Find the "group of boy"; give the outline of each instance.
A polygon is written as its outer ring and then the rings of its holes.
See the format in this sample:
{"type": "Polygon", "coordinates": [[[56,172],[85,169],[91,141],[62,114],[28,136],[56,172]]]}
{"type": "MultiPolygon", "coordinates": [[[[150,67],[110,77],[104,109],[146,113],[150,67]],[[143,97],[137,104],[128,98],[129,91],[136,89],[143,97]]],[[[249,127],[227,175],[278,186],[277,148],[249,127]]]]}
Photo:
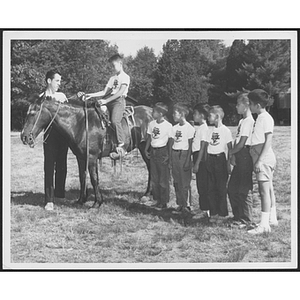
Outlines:
{"type": "Polygon", "coordinates": [[[191,188],[192,172],[196,173],[196,183],[199,196],[199,205],[202,217],[207,218],[213,223],[219,223],[228,220],[227,194],[228,194],[233,216],[232,225],[241,228],[247,228],[249,234],[259,234],[271,231],[270,225],[278,225],[276,213],[276,204],[273,186],[273,177],[276,161],[271,145],[274,126],[273,118],[266,110],[269,100],[268,94],[264,90],[257,89],[247,93],[242,93],[238,96],[236,110],[243,117],[239,122],[235,139],[233,140],[230,129],[223,124],[224,110],[218,105],[212,106],[197,104],[193,110],[193,119],[196,126],[192,126],[186,119],[189,113],[188,107],[181,104],[175,104],[173,108],[173,119],[176,124],[172,126],[165,116],[169,108],[161,102],[155,104],[153,111],[153,120],[148,127],[148,136],[145,149],[145,153],[150,160],[151,179],[153,194],[154,205],[162,209],[166,208],[170,198],[170,168],[172,175],[176,197],[177,211],[189,213],[191,209],[189,202],[191,188]],[[261,200],[261,220],[259,224],[253,223],[252,208],[253,170],[258,183],[261,200]],[[256,121],[252,118],[254,113],[258,115],[256,121]]]}
{"type": "MultiPolygon", "coordinates": [[[[193,114],[194,121],[198,126],[192,126],[186,119],[190,111],[184,104],[176,104],[173,109],[173,118],[176,125],[172,126],[165,117],[169,107],[159,101],[153,108],[153,120],[148,127],[148,137],[146,142],[145,153],[150,160],[151,179],[153,196],[156,206],[162,209],[167,208],[170,196],[170,170],[171,168],[178,212],[190,212],[191,208],[188,203],[191,191],[192,170],[196,175],[196,180],[199,197],[199,205],[204,217],[209,218],[210,222],[221,222],[228,217],[227,192],[233,215],[233,224],[241,228],[249,228],[248,233],[257,234],[271,231],[270,225],[278,225],[276,213],[276,204],[273,185],[273,175],[276,163],[276,159],[271,146],[274,126],[274,121],[266,109],[269,102],[269,96],[265,91],[257,89],[247,93],[241,93],[237,99],[237,113],[243,116],[238,125],[236,137],[233,142],[231,131],[222,123],[224,116],[224,110],[218,105],[212,106],[198,104],[194,107],[193,114]],[[258,183],[261,200],[261,222],[257,225],[252,223],[252,174],[254,170],[258,183]],[[255,122],[252,116],[252,112],[258,115],[255,122]]],[[[45,193],[45,209],[53,210],[54,197],[64,197],[64,188],[67,170],[67,145],[51,126],[46,135],[47,142],[44,143],[45,193]],[[53,179],[54,169],[56,173],[55,186],[53,188],[53,179]]],[[[105,95],[109,89],[113,89],[111,95],[105,100],[100,100],[100,104],[109,106],[112,124],[115,128],[118,142],[114,159],[126,153],[121,122],[125,105],[125,100],[130,82],[130,77],[124,72],[122,58],[117,54],[109,59],[117,73],[108,82],[104,90],[96,93],[85,94],[85,99],[105,95]]],[[[66,95],[58,92],[61,81],[61,74],[56,70],[47,72],[46,77],[47,88],[44,94],[49,95],[62,102],[67,101],[66,95]]],[[[80,97],[85,93],[79,93],[80,97]]]]}

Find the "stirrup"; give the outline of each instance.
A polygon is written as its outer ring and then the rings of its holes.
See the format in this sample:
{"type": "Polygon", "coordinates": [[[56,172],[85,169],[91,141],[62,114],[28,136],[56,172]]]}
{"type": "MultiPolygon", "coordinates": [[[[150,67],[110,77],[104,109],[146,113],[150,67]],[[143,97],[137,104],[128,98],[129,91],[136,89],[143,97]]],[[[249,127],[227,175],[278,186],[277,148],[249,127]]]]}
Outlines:
{"type": "Polygon", "coordinates": [[[114,160],[117,160],[126,155],[128,153],[124,150],[123,146],[120,146],[116,147],[116,152],[114,152],[110,153],[110,158],[114,160]]]}

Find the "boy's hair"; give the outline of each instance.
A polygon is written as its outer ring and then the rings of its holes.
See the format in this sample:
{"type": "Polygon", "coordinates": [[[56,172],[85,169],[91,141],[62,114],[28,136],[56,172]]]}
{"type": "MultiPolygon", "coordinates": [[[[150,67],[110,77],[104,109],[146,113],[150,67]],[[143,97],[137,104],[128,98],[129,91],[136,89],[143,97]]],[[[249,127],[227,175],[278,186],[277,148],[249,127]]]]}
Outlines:
{"type": "Polygon", "coordinates": [[[123,59],[121,55],[117,53],[118,54],[116,54],[112,56],[108,59],[108,62],[111,63],[115,61],[118,61],[123,62],[123,59]]]}
{"type": "Polygon", "coordinates": [[[193,110],[198,112],[198,113],[203,115],[205,120],[208,118],[209,110],[210,110],[210,106],[206,104],[201,104],[199,103],[194,106],[193,110]]]}
{"type": "Polygon", "coordinates": [[[51,69],[53,70],[49,70],[46,74],[45,78],[46,84],[48,79],[54,80],[53,79],[56,73],[57,74],[61,76],[61,73],[56,69],[51,69]]]}
{"type": "Polygon", "coordinates": [[[241,102],[246,105],[249,106],[250,102],[249,103],[248,93],[244,93],[240,94],[237,98],[237,102],[241,102]]]}
{"type": "Polygon", "coordinates": [[[214,105],[213,107],[212,105],[209,111],[211,113],[213,113],[220,116],[221,119],[223,119],[225,114],[224,113],[224,112],[221,106],[217,105],[214,105]]]}
{"type": "Polygon", "coordinates": [[[189,112],[189,110],[185,105],[178,103],[176,103],[173,108],[173,111],[178,111],[179,113],[184,115],[184,117],[188,116],[189,112]]]}
{"type": "Polygon", "coordinates": [[[269,105],[270,101],[270,99],[268,93],[261,89],[256,89],[250,92],[249,92],[248,96],[249,100],[255,104],[260,104],[261,107],[264,108],[269,105]]]}
{"type": "Polygon", "coordinates": [[[164,116],[167,114],[168,110],[168,106],[161,102],[157,102],[154,106],[153,110],[154,109],[156,110],[164,116]]]}

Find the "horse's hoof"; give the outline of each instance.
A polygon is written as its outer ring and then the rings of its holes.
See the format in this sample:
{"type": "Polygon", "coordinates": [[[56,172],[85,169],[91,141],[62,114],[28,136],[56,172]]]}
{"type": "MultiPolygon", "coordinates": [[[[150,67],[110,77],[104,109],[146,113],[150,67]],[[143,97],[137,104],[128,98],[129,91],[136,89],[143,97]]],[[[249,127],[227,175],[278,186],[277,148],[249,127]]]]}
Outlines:
{"type": "Polygon", "coordinates": [[[75,206],[83,206],[84,205],[84,201],[83,201],[79,199],[76,201],[75,200],[75,204],[74,202],[75,206]]]}
{"type": "Polygon", "coordinates": [[[103,202],[104,201],[99,202],[101,201],[95,201],[92,206],[91,208],[98,208],[98,210],[101,206],[103,202]]]}

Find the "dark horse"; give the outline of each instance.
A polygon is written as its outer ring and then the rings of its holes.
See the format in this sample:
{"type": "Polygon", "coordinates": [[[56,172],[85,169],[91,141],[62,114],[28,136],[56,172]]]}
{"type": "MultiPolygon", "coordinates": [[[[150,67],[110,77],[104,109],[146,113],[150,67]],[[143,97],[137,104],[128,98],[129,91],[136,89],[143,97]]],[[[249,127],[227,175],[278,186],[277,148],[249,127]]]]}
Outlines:
{"type": "MultiPolygon", "coordinates": [[[[85,103],[78,99],[68,101],[70,102],[61,103],[48,96],[39,97],[37,95],[33,97],[33,101],[28,110],[24,127],[21,134],[21,139],[24,144],[34,147],[36,138],[51,122],[67,141],[70,148],[77,159],[79,168],[80,186],[80,196],[77,203],[83,204],[87,199],[87,193],[85,188],[87,155],[86,122],[86,111],[88,116],[88,144],[89,153],[88,168],[92,185],[95,193],[95,204],[101,205],[103,201],[99,188],[98,165],[98,159],[108,155],[113,146],[113,142],[115,139],[113,131],[110,127],[104,126],[103,119],[100,118],[93,106],[85,109],[85,103]],[[110,140],[109,145],[106,140],[110,140]]],[[[129,127],[125,119],[122,120],[123,130],[126,135],[126,143],[127,153],[136,148],[138,148],[147,166],[148,172],[148,183],[145,195],[150,192],[150,164],[144,153],[147,127],[152,118],[152,108],[145,106],[135,106],[134,113],[135,127],[129,127]]]]}

